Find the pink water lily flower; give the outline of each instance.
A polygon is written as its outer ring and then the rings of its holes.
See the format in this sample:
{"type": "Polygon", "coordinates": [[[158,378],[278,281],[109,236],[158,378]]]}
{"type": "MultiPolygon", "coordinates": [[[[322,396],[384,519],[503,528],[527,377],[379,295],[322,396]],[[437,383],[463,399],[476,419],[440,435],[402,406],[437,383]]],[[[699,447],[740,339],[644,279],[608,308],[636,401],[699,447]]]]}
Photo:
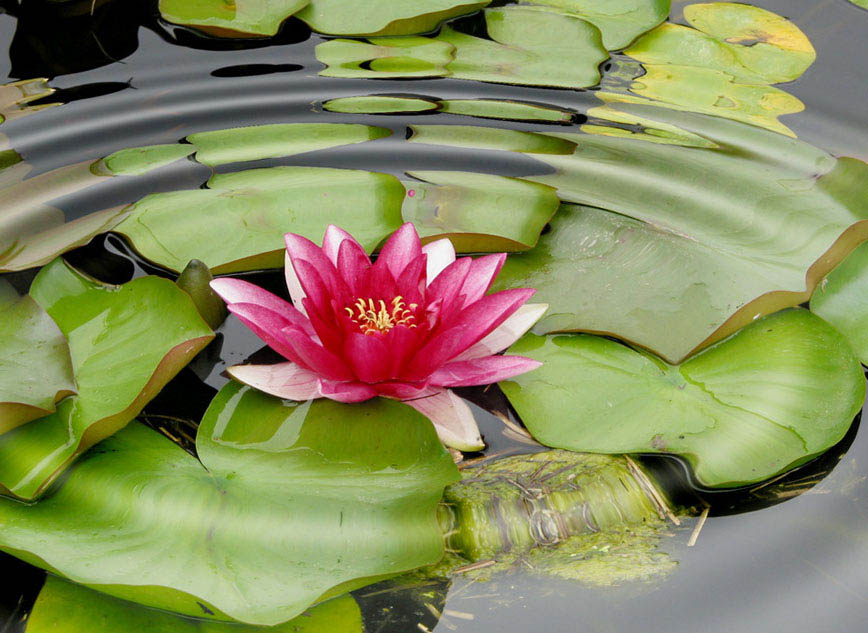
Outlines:
{"type": "Polygon", "coordinates": [[[269,394],[298,401],[323,397],[351,404],[379,396],[402,400],[430,418],[444,444],[463,450],[477,450],[484,446],[470,408],[450,388],[494,383],[536,368],[539,362],[520,356],[496,355],[521,337],[542,315],[547,305],[525,303],[535,290],[516,289],[486,294],[506,258],[505,254],[457,258],[448,238],[422,246],[414,225],[406,223],[390,237],[373,264],[363,248],[350,234],[335,226],[327,227],[321,248],[306,238],[292,233],[284,235],[287,248],[285,274],[292,305],[257,286],[239,279],[221,278],[211,282],[213,289],[227,302],[229,310],[288,362],[271,365],[240,365],[227,370],[235,379],[269,394]]]}

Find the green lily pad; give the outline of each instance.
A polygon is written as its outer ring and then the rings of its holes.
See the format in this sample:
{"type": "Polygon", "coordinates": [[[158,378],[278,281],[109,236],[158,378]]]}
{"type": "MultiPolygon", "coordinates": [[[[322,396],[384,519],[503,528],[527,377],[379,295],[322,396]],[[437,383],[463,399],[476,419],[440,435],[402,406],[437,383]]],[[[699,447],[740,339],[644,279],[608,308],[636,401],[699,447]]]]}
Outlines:
{"type": "Polygon", "coordinates": [[[436,40],[455,46],[454,59],[446,68],[454,78],[498,83],[569,88],[581,88],[596,85],[600,80],[599,65],[609,57],[598,28],[579,18],[550,11],[540,11],[532,7],[510,6],[486,10],[485,15],[489,40],[461,33],[445,25],[436,40]]]}
{"type": "Polygon", "coordinates": [[[667,453],[681,455],[689,462],[700,485],[713,487],[730,487],[762,481],[793,468],[828,449],[843,437],[865,400],[865,382],[861,368],[845,339],[833,328],[807,310],[793,309],[767,316],[680,365],[670,365],[649,354],[637,351],[611,340],[590,335],[526,336],[509,350],[544,362],[541,368],[500,384],[532,435],[545,445],[573,450],[607,453],[667,453]]]}
{"type": "Polygon", "coordinates": [[[196,27],[215,36],[230,37],[269,36],[276,35],[283,21],[309,4],[310,0],[237,0],[230,2],[223,0],[160,0],[159,7],[162,18],[173,23],[196,27]]]}
{"type": "Polygon", "coordinates": [[[404,200],[402,214],[405,221],[413,222],[422,238],[449,237],[458,252],[510,252],[530,249],[536,244],[542,230],[558,209],[559,201],[553,188],[512,178],[477,173],[442,171],[418,171],[407,174],[424,182],[404,182],[407,194],[404,200]]]}
{"type": "Polygon", "coordinates": [[[868,0],[849,0],[851,3],[855,5],[864,9],[868,9],[868,0]]]}
{"type": "Polygon", "coordinates": [[[623,49],[639,36],[663,22],[669,15],[671,0],[523,0],[529,4],[556,8],[566,13],[583,19],[595,25],[600,29],[605,47],[609,50],[623,49]]]}
{"type": "Polygon", "coordinates": [[[433,30],[442,22],[451,18],[474,12],[488,5],[491,0],[402,0],[398,2],[391,0],[367,0],[362,9],[356,0],[311,0],[310,5],[296,15],[315,31],[332,35],[408,35],[428,32],[433,30]]]}
{"type": "Polygon", "coordinates": [[[213,338],[213,334],[198,314],[189,296],[168,280],[155,277],[140,278],[121,286],[107,286],[85,278],[59,259],[43,269],[32,283],[31,295],[56,323],[68,340],[78,395],[64,399],[53,413],[0,435],[0,488],[20,498],[31,499],[38,495],[83,451],[126,425],[161,388],[213,338]]]}
{"type": "Polygon", "coordinates": [[[98,161],[86,161],[65,166],[27,179],[7,183],[1,192],[5,203],[0,210],[0,272],[22,270],[46,264],[68,250],[87,243],[93,236],[110,230],[127,214],[124,206],[91,213],[67,223],[62,210],[48,205],[53,200],[98,186],[114,176],[130,177],[142,175],[190,155],[196,150],[195,146],[187,144],[166,144],[120,150],[98,161]]]}
{"type": "Polygon", "coordinates": [[[439,106],[437,102],[419,98],[379,95],[343,97],[329,100],[323,103],[323,108],[328,111],[355,114],[381,114],[421,112],[437,110],[439,106]]]}
{"type": "Polygon", "coordinates": [[[456,99],[439,101],[442,112],[453,114],[485,118],[490,118],[510,120],[568,123],[575,117],[575,113],[550,107],[539,105],[508,100],[484,99],[456,99]]]}
{"type": "Polygon", "coordinates": [[[126,237],[143,257],[173,271],[181,271],[191,259],[201,259],[215,274],[284,266],[283,234],[290,231],[320,242],[328,224],[334,223],[349,231],[370,251],[401,225],[401,205],[406,191],[395,176],[373,172],[307,167],[275,167],[217,175],[209,181],[209,189],[152,194],[131,206],[128,217],[113,229],[126,237]]]}
{"type": "Polygon", "coordinates": [[[408,125],[411,134],[409,142],[464,148],[492,150],[537,154],[570,155],[576,148],[575,143],[569,140],[544,134],[492,127],[453,125],[425,125],[408,125]]]}
{"type": "Polygon", "coordinates": [[[694,28],[669,23],[665,23],[641,38],[624,53],[640,61],[655,64],[671,64],[683,66],[696,66],[724,72],[743,83],[771,84],[795,80],[814,62],[816,53],[809,40],[797,26],[784,18],[764,9],[744,4],[724,2],[687,5],[684,9],[684,17],[694,28]]]}
{"type": "Polygon", "coordinates": [[[597,93],[597,97],[601,99],[605,105],[587,109],[587,115],[590,121],[579,128],[585,133],[624,137],[656,143],[689,147],[717,148],[716,144],[700,135],[683,129],[673,124],[654,120],[634,113],[623,112],[617,109],[619,98],[610,99],[608,94],[597,93]],[[626,127],[613,127],[610,123],[622,124],[626,127]]]}
{"type": "Polygon", "coordinates": [[[323,149],[369,141],[389,136],[392,131],[384,128],[353,124],[323,123],[295,123],[266,125],[225,129],[191,134],[187,139],[196,146],[196,161],[212,167],[236,162],[288,156],[323,149]]]}
{"type": "Polygon", "coordinates": [[[857,248],[836,268],[828,276],[815,290],[810,302],[810,309],[827,321],[847,337],[852,347],[863,364],[868,365],[868,242],[857,248]]]}
{"type": "Polygon", "coordinates": [[[537,287],[537,299],[552,306],[533,331],[540,333],[581,330],[609,333],[649,349],[673,363],[728,335],[757,317],[806,301],[819,281],[856,246],[868,237],[867,164],[851,159],[836,159],[805,143],[736,122],[633,105],[626,110],[700,135],[721,148],[716,150],[651,143],[627,137],[566,134],[551,135],[578,143],[572,156],[537,154],[533,157],[555,168],[555,173],[528,179],[557,187],[561,200],[590,205],[618,215],[579,209],[560,213],[553,220],[552,229],[532,252],[511,258],[498,278],[496,287],[537,287]]]}
{"type": "Polygon", "coordinates": [[[56,403],[75,392],[76,388],[69,348],[65,337],[53,320],[38,303],[28,296],[19,299],[10,286],[0,278],[0,434],[55,411],[56,403]]]}
{"type": "Polygon", "coordinates": [[[362,617],[357,603],[351,596],[345,595],[313,607],[310,611],[287,623],[269,628],[242,624],[193,619],[139,606],[107,595],[53,576],[48,576],[27,620],[27,633],[116,633],[123,631],[142,633],[363,633],[362,617]]]}
{"type": "Polygon", "coordinates": [[[451,73],[445,67],[453,58],[454,48],[451,44],[423,37],[382,37],[371,39],[369,43],[354,40],[336,39],[318,44],[315,49],[316,59],[328,67],[318,73],[323,76],[350,78],[382,78],[380,79],[447,76],[451,73]]]}
{"type": "Polygon", "coordinates": [[[117,597],[175,612],[260,625],[276,625],[296,617],[319,600],[404,571],[436,562],[445,550],[435,512],[445,486],[459,478],[457,470],[428,420],[402,403],[380,399],[350,406],[323,399],[301,403],[283,401],[231,382],[214,398],[196,437],[199,461],[159,434],[135,423],[85,455],[54,495],[31,506],[0,498],[0,549],[117,597]]]}
{"type": "MultiPolygon", "coordinates": [[[[740,121],[794,137],[792,130],[779,121],[779,117],[804,111],[804,103],[796,97],[773,86],[740,83],[733,81],[730,75],[724,72],[712,69],[688,66],[645,64],[643,75],[631,84],[630,93],[670,107],[740,121]]],[[[597,94],[601,97],[609,97],[613,102],[618,98],[612,94],[597,94]]],[[[630,96],[625,94],[624,101],[631,101],[630,96]]]]}

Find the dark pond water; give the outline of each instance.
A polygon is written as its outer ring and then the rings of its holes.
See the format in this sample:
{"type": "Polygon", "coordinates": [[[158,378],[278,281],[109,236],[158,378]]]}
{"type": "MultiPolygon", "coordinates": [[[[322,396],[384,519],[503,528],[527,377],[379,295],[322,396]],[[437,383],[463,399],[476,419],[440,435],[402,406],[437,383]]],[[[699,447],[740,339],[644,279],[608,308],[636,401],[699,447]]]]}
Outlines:
{"type": "MultiPolygon", "coordinates": [[[[441,79],[383,81],[321,78],[313,47],[323,39],[291,20],[277,39],[261,43],[217,41],[157,21],[150,3],[98,2],[94,18],[54,19],[36,3],[0,1],[0,81],[45,76],[64,106],[2,124],[1,132],[32,168],[29,177],[81,161],[97,159],[122,148],[173,142],[201,130],[284,122],[357,122],[394,129],[392,138],[289,158],[261,160],[252,166],[301,165],[368,169],[396,174],[423,169],[482,171],[511,177],[541,172],[540,163],[518,153],[403,143],[407,124],[452,123],[551,131],[554,125],[464,118],[446,114],[352,115],[323,112],[321,102],[336,97],[383,93],[449,98],[505,98],[540,103],[577,112],[573,126],[598,102],[591,91],[554,90],[441,79]]],[[[488,583],[458,578],[437,588],[446,610],[441,619],[424,614],[410,597],[389,593],[389,599],[361,597],[369,633],[401,633],[428,629],[437,631],[591,633],[686,631],[760,633],[771,631],[849,633],[868,629],[868,437],[857,426],[825,457],[766,487],[734,494],[690,492],[711,504],[711,515],[693,546],[687,547],[696,519],[687,520],[659,546],[679,564],[671,573],[655,581],[600,588],[518,571],[488,583]]],[[[783,87],[805,103],[805,112],[783,118],[799,138],[836,154],[868,158],[868,69],[868,14],[843,0],[779,0],[753,2],[796,21],[818,50],[818,60],[800,79],[783,87]]],[[[249,358],[260,346],[258,339],[230,319],[218,340],[145,409],[157,426],[168,418],[198,420],[216,390],[226,381],[222,369],[249,358]]],[[[212,174],[205,165],[183,160],[137,179],[117,179],[54,201],[71,218],[138,199],[151,192],[198,188],[212,174]]],[[[77,265],[106,281],[119,282],[155,269],[133,256],[118,237],[101,237],[68,257],[77,265]]],[[[6,556],[0,562],[7,584],[0,596],[0,633],[18,632],[45,574],[6,556]]],[[[529,450],[510,436],[496,417],[476,408],[490,453],[529,450]]],[[[676,491],[688,492],[682,468],[659,458],[647,460],[676,491]]],[[[495,396],[469,391],[466,395],[481,404],[504,406],[495,396]]],[[[279,286],[279,276],[264,273],[255,279],[267,286],[279,286]]],[[[25,272],[10,276],[22,288],[32,276],[25,272]]],[[[671,19],[677,21],[682,3],[676,1],[671,19]]]]}

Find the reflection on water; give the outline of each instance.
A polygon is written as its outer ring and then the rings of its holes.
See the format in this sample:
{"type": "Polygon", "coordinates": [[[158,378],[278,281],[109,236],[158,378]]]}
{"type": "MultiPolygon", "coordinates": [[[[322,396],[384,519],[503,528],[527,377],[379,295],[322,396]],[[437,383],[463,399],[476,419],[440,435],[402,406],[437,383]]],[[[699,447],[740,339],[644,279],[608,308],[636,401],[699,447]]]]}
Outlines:
{"type": "MultiPolygon", "coordinates": [[[[467,251],[538,249],[514,258],[567,258],[595,280],[589,287],[533,279],[553,305],[551,330],[576,328],[611,333],[677,360],[701,344],[722,336],[751,317],[806,300],[814,284],[861,239],[866,208],[855,185],[866,181],[845,155],[865,159],[864,74],[853,60],[866,56],[868,14],[845,3],[756,2],[798,23],[819,54],[814,64],[803,41],[790,33],[782,47],[773,29],[750,35],[729,32],[676,4],[670,21],[626,48],[576,32],[575,17],[544,17],[534,9],[492,9],[420,38],[324,39],[293,18],[274,40],[212,38],[159,20],[154,6],[114,2],[24,3],[5,1],[0,32],[10,46],[2,80],[31,80],[1,87],[4,143],[0,148],[0,267],[22,271],[71,249],[69,259],[99,279],[119,283],[147,272],[179,271],[194,254],[185,250],[198,225],[211,231],[217,272],[268,267],[281,244],[235,240],[241,227],[259,227],[264,235],[305,225],[313,238],[325,228],[313,176],[327,174],[335,211],[355,205],[371,249],[402,220],[413,220],[430,235],[448,232],[467,251]],[[228,143],[220,129],[278,124],[305,127],[259,128],[228,143]],[[787,60],[789,74],[769,76],[761,54],[787,60]],[[554,49],[532,35],[562,33],[554,49]],[[677,52],[690,45],[708,54],[692,60],[677,52]],[[24,117],[54,101],[65,104],[24,117]],[[179,214],[191,225],[178,229],[179,214]]],[[[672,631],[862,630],[868,583],[864,525],[868,440],[854,428],[835,449],[780,480],[729,493],[695,490],[679,461],[648,460],[650,476],[690,513],[678,526],[649,517],[653,529],[522,550],[495,523],[491,537],[514,552],[498,565],[470,567],[493,556],[469,555],[433,577],[406,577],[362,589],[313,615],[303,631],[519,631],[543,625],[550,631],[672,631]],[[607,563],[617,582],[593,583],[607,563]],[[698,516],[707,504],[711,515],[698,532],[698,516]]],[[[145,420],[185,446],[226,367],[255,353],[260,344],[230,320],[214,343],[145,410],[145,420]]],[[[66,630],[216,630],[220,629],[139,609],[51,578],[41,598],[43,609],[29,631],[49,630],[77,605],[66,630]]],[[[491,457],[536,450],[497,390],[464,393],[476,407],[491,457]]],[[[3,621],[16,631],[38,595],[45,574],[6,557],[1,566],[19,580],[19,591],[2,595],[3,621]]],[[[518,478],[513,507],[527,509],[526,482],[518,478]]],[[[279,275],[261,274],[256,282],[279,287],[279,275]]],[[[527,268],[549,272],[549,260],[527,268]]],[[[28,272],[9,277],[26,286],[28,272]]]]}

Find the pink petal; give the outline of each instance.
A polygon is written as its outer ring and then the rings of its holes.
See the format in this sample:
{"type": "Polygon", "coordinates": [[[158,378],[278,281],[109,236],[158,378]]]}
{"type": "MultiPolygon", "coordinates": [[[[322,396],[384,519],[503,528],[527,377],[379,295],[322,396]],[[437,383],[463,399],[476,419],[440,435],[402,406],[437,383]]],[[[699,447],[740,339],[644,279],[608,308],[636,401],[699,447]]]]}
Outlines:
{"type": "Polygon", "coordinates": [[[507,257],[505,253],[499,253],[479,257],[473,260],[470,269],[459,293],[465,295],[464,306],[471,304],[484,296],[502,267],[507,257]]]}
{"type": "Polygon", "coordinates": [[[288,252],[285,255],[285,262],[284,271],[287,288],[294,307],[302,313],[306,315],[306,311],[303,305],[303,300],[306,296],[300,282],[288,252]]]}
{"type": "Polygon", "coordinates": [[[354,377],[343,360],[308,337],[298,328],[288,327],[283,329],[280,333],[284,340],[284,344],[290,347],[295,356],[295,361],[315,372],[324,379],[342,381],[350,380],[354,377]]]}
{"type": "Polygon", "coordinates": [[[324,319],[329,320],[328,316],[333,314],[332,301],[336,301],[340,305],[347,305],[350,301],[349,289],[341,282],[345,290],[336,293],[323,278],[317,268],[308,261],[299,259],[293,262],[294,266],[306,295],[302,302],[308,313],[313,309],[324,319]]]}
{"type": "Polygon", "coordinates": [[[447,363],[431,374],[430,379],[430,385],[452,387],[483,385],[495,383],[535,369],[541,365],[539,361],[519,356],[503,355],[505,356],[491,356],[470,360],[447,363]]]}
{"type": "Polygon", "coordinates": [[[442,299],[441,312],[444,318],[451,318],[457,308],[463,304],[463,298],[458,294],[471,268],[472,258],[464,257],[456,260],[445,268],[428,287],[428,300],[429,304],[442,299]]]}
{"type": "Polygon", "coordinates": [[[285,323],[282,327],[292,324],[302,328],[311,336],[315,335],[313,328],[305,316],[281,298],[251,283],[239,279],[227,278],[220,278],[210,281],[210,287],[229,304],[240,303],[255,304],[274,312],[277,316],[285,319],[285,323]]]}
{"type": "Polygon", "coordinates": [[[305,237],[287,232],[284,236],[287,247],[287,251],[302,288],[306,294],[311,295],[311,285],[319,282],[324,284],[328,292],[333,296],[339,296],[343,299],[348,292],[345,285],[338,275],[336,267],[325,254],[321,248],[305,237]],[[301,262],[306,262],[310,269],[317,271],[318,275],[317,280],[309,280],[300,266],[301,262]]]}
{"type": "Polygon", "coordinates": [[[226,370],[233,378],[258,390],[278,397],[298,401],[303,401],[314,398],[320,397],[319,388],[319,381],[316,374],[292,362],[270,365],[240,365],[231,367],[226,370]]]}
{"type": "Polygon", "coordinates": [[[341,243],[337,257],[337,264],[338,272],[347,285],[351,293],[356,297],[360,296],[363,284],[371,267],[371,263],[369,258],[363,248],[354,241],[346,240],[341,243]]]}
{"type": "Polygon", "coordinates": [[[499,326],[478,342],[451,360],[458,361],[475,359],[495,354],[508,348],[526,333],[542,316],[548,308],[548,304],[526,304],[520,307],[499,326]]]}
{"type": "Polygon", "coordinates": [[[368,335],[357,333],[351,333],[347,338],[344,344],[345,357],[349,363],[356,377],[361,381],[367,383],[374,383],[391,379],[393,377],[390,373],[392,359],[390,350],[383,340],[383,336],[378,334],[368,335]]]}
{"type": "Polygon", "coordinates": [[[511,289],[488,295],[462,310],[453,321],[450,327],[436,334],[415,356],[408,366],[410,370],[410,378],[421,379],[424,371],[432,372],[486,336],[502,323],[535,293],[534,289],[511,289]]]}
{"type": "Polygon", "coordinates": [[[341,402],[348,403],[353,403],[365,401],[377,396],[378,392],[370,385],[358,382],[345,382],[322,380],[320,382],[320,392],[324,397],[341,402]]]}
{"type": "Polygon", "coordinates": [[[362,248],[359,244],[350,234],[339,227],[329,224],[324,234],[322,250],[325,255],[330,259],[333,264],[337,267],[338,263],[338,255],[341,246],[344,241],[348,241],[362,248]]]}
{"type": "Polygon", "coordinates": [[[456,260],[456,255],[454,247],[449,239],[445,238],[429,243],[422,247],[422,251],[427,257],[427,267],[426,276],[428,285],[449,265],[456,260]]]}
{"type": "Polygon", "coordinates": [[[429,395],[434,392],[424,383],[416,383],[396,381],[387,381],[372,385],[377,391],[381,395],[395,399],[404,400],[413,399],[424,396],[429,395]]]}
{"type": "Polygon", "coordinates": [[[408,305],[411,303],[421,304],[424,299],[426,262],[425,257],[420,256],[408,264],[396,281],[398,292],[408,305]]]}
{"type": "MultiPolygon", "coordinates": [[[[289,360],[300,364],[301,360],[283,332],[288,328],[294,328],[305,338],[310,339],[309,333],[284,314],[275,312],[258,304],[240,303],[233,303],[228,305],[229,311],[233,313],[267,345],[289,360]]],[[[310,327],[308,319],[301,317],[307,323],[307,327],[310,327]]]]}
{"type": "Polygon", "coordinates": [[[485,447],[472,413],[466,402],[447,389],[435,391],[431,394],[404,402],[430,419],[434,425],[440,440],[446,445],[464,451],[473,451],[480,450],[485,447]]]}
{"type": "Polygon", "coordinates": [[[398,278],[406,266],[413,260],[421,256],[422,252],[420,239],[414,225],[408,222],[402,225],[387,241],[380,252],[375,266],[386,266],[394,278],[398,278]]]}

